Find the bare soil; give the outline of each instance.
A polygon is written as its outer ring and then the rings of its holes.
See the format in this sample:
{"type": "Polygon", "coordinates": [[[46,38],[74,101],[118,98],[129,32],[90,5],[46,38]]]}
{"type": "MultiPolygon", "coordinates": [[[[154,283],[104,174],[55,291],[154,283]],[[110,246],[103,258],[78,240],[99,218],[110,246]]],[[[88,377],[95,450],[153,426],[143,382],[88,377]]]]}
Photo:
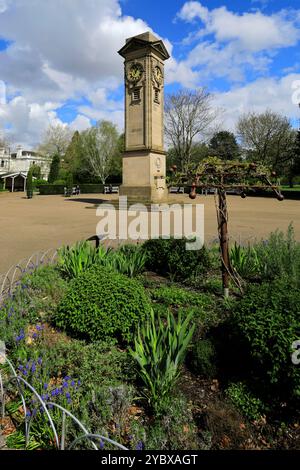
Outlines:
{"type": "MultiPolygon", "coordinates": [[[[113,199],[117,200],[117,196],[95,194],[75,196],[70,198],[65,198],[61,196],[42,196],[36,195],[28,201],[24,193],[0,193],[0,213],[1,223],[0,244],[1,248],[0,257],[0,273],[3,273],[20,260],[28,257],[37,251],[45,251],[50,248],[56,248],[64,244],[69,244],[81,239],[86,239],[95,234],[97,224],[100,220],[96,213],[96,207],[102,202],[108,202],[113,199]]],[[[286,231],[290,222],[294,224],[296,238],[300,241],[300,201],[286,200],[280,203],[276,199],[262,198],[248,198],[244,200],[237,196],[228,196],[229,218],[229,229],[231,239],[245,243],[268,237],[269,233],[277,229],[286,231]]],[[[216,214],[214,196],[199,196],[196,201],[204,204],[205,222],[205,241],[209,242],[217,238],[216,214]]],[[[172,195],[169,203],[191,203],[187,195],[172,195]]]]}

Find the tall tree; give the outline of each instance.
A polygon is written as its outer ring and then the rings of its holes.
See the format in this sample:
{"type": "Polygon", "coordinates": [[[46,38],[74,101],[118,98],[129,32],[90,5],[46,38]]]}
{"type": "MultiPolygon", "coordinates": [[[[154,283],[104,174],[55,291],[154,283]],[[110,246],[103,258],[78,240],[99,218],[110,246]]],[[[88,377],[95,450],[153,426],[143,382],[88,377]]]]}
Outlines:
{"type": "Polygon", "coordinates": [[[73,174],[78,171],[81,166],[84,166],[84,151],[82,139],[80,134],[77,130],[73,135],[71,141],[68,146],[65,153],[63,161],[63,167],[69,171],[73,174]]]}
{"type": "Polygon", "coordinates": [[[233,133],[226,131],[222,131],[215,133],[211,139],[209,144],[209,148],[212,154],[223,160],[237,160],[240,155],[240,149],[235,136],[233,133]]]}
{"type": "Polygon", "coordinates": [[[262,114],[254,113],[249,113],[242,116],[239,120],[237,126],[238,133],[243,145],[248,151],[248,155],[252,160],[256,160],[264,164],[270,165],[275,169],[279,168],[282,164],[288,162],[292,157],[292,148],[294,145],[294,139],[293,130],[287,117],[281,115],[268,110],[262,114]]]}
{"type": "Polygon", "coordinates": [[[52,124],[47,129],[42,142],[38,147],[38,151],[43,154],[50,155],[59,154],[60,156],[64,155],[67,149],[72,137],[72,132],[67,125],[59,124],[52,124]]]}
{"type": "Polygon", "coordinates": [[[97,123],[97,125],[86,131],[82,134],[84,150],[91,174],[92,174],[100,178],[103,185],[111,172],[112,165],[112,161],[118,150],[118,142],[119,136],[115,125],[109,121],[104,120],[97,123]]]}
{"type": "Polygon", "coordinates": [[[191,162],[194,141],[204,137],[213,123],[217,115],[212,105],[212,95],[202,88],[195,91],[185,90],[181,90],[177,92],[166,96],[165,105],[165,132],[168,143],[170,144],[176,157],[181,163],[181,168],[184,172],[191,162]]]}
{"type": "Polygon", "coordinates": [[[282,172],[287,177],[289,184],[289,185],[292,189],[294,183],[294,179],[295,177],[300,175],[300,130],[296,131],[294,131],[294,145],[292,148],[292,154],[291,158],[288,162],[287,164],[283,165],[282,172]]]}
{"type": "Polygon", "coordinates": [[[52,161],[50,166],[50,170],[48,178],[48,182],[51,183],[52,183],[57,180],[59,176],[60,164],[60,157],[58,153],[57,153],[53,156],[52,161]]]}

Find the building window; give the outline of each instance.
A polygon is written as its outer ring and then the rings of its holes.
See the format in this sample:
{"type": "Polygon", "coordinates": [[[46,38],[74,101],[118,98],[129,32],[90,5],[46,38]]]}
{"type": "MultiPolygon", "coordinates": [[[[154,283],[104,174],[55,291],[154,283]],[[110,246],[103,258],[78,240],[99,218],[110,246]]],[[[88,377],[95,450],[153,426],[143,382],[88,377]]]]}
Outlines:
{"type": "Polygon", "coordinates": [[[3,168],[5,164],[4,160],[1,160],[1,167],[3,168]]]}
{"type": "Polygon", "coordinates": [[[158,91],[158,89],[154,89],[154,102],[158,104],[160,103],[159,89],[158,91]]]}
{"type": "Polygon", "coordinates": [[[132,95],[132,101],[135,102],[140,101],[140,89],[134,89],[132,95]]]}

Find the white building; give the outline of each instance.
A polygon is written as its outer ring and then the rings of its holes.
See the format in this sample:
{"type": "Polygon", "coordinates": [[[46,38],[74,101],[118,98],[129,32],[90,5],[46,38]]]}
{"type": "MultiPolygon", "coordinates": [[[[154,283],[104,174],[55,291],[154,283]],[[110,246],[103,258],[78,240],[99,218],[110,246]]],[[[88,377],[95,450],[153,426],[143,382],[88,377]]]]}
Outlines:
{"type": "Polygon", "coordinates": [[[51,162],[51,158],[42,156],[33,151],[23,150],[21,146],[18,146],[15,152],[11,153],[9,148],[5,147],[0,148],[0,179],[4,180],[6,188],[12,191],[17,190],[25,190],[28,171],[31,165],[36,165],[40,167],[41,171],[41,179],[47,179],[49,174],[51,162]]]}

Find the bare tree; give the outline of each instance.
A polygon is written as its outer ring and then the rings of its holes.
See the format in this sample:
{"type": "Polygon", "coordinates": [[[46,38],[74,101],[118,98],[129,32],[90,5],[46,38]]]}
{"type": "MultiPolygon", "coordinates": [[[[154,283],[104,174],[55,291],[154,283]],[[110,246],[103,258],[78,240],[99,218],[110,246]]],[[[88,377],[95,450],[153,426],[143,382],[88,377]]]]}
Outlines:
{"type": "Polygon", "coordinates": [[[177,159],[181,162],[182,170],[185,170],[191,161],[193,144],[196,139],[203,138],[216,118],[217,114],[212,105],[212,96],[205,88],[201,88],[195,91],[185,90],[181,90],[176,93],[167,95],[165,102],[165,132],[168,143],[173,147],[177,159]]]}
{"type": "Polygon", "coordinates": [[[237,125],[237,131],[243,145],[246,149],[250,158],[257,160],[261,163],[271,165],[275,168],[290,160],[292,156],[295,137],[292,127],[288,118],[274,112],[268,110],[261,114],[252,112],[241,116],[237,125]]]}
{"type": "Polygon", "coordinates": [[[70,142],[72,138],[73,133],[67,125],[57,124],[51,124],[47,129],[43,139],[43,142],[39,145],[38,150],[40,152],[47,155],[53,155],[55,154],[64,155],[70,142]]]}
{"type": "Polygon", "coordinates": [[[104,184],[111,171],[113,158],[118,150],[118,142],[119,136],[115,124],[104,120],[97,123],[97,125],[86,131],[82,134],[83,146],[85,153],[85,157],[88,163],[89,171],[94,175],[100,178],[103,184],[104,184]]]}

